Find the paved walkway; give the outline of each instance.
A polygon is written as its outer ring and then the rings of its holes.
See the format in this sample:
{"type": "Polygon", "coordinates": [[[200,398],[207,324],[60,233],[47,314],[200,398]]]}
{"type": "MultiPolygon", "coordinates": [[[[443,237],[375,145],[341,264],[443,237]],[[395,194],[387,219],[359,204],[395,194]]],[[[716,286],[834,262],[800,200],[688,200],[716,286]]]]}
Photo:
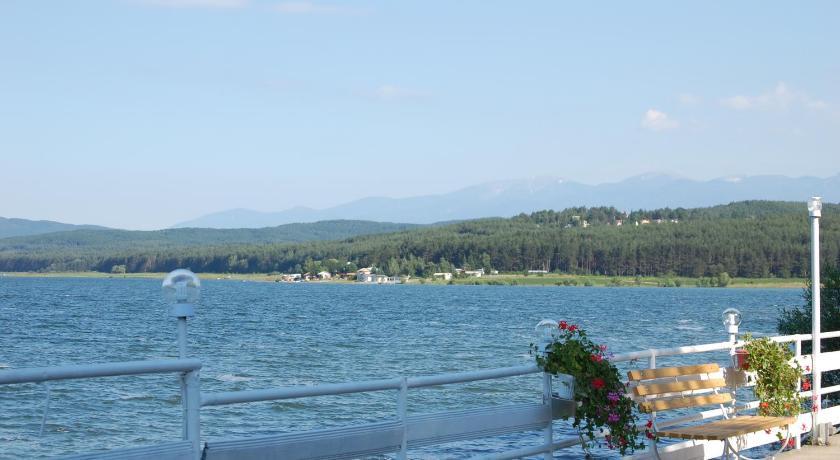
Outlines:
{"type": "Polygon", "coordinates": [[[829,438],[830,445],[826,446],[815,446],[805,445],[798,451],[794,450],[786,452],[775,457],[779,460],[795,460],[799,459],[818,460],[836,460],[840,459],[840,435],[836,435],[829,438]]]}

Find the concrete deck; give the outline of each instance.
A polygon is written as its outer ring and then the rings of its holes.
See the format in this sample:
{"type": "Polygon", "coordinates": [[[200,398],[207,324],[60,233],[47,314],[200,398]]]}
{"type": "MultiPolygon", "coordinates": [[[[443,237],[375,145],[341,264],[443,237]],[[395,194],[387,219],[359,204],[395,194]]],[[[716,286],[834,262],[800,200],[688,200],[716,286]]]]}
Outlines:
{"type": "Polygon", "coordinates": [[[800,459],[817,460],[835,460],[840,459],[840,435],[835,435],[829,438],[830,445],[826,446],[815,446],[805,445],[799,450],[790,450],[775,457],[779,460],[796,460],[800,459]]]}

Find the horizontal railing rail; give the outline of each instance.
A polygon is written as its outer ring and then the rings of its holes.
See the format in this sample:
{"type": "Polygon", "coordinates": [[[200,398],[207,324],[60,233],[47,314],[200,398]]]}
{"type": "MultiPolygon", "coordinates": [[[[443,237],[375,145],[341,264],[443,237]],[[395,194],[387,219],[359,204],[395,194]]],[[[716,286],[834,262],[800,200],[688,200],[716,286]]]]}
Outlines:
{"type": "MultiPolygon", "coordinates": [[[[403,377],[396,378],[306,386],[294,386],[269,389],[247,390],[228,392],[207,393],[202,396],[201,406],[212,406],[267,401],[294,399],[306,397],[327,396],[389,390],[399,390],[403,383],[403,377]]],[[[457,373],[411,377],[405,378],[407,388],[419,388],[452,384],[463,383],[540,373],[542,371],[535,365],[524,365],[500,368],[457,373]]]]}
{"type": "Polygon", "coordinates": [[[11,369],[0,372],[0,384],[38,383],[48,381],[78,379],[137,375],[163,373],[188,372],[198,370],[203,366],[199,359],[175,359],[173,360],[136,361],[79,365],[70,365],[51,367],[11,369]]]}

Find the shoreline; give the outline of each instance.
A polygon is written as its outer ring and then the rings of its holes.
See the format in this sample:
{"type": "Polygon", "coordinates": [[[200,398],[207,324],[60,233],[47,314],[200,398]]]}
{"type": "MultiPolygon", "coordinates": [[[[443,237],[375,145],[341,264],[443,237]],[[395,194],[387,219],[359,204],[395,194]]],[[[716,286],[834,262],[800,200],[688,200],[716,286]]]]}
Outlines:
{"type": "MultiPolygon", "coordinates": [[[[501,274],[472,278],[454,278],[450,281],[412,278],[404,284],[423,285],[491,285],[565,287],[650,287],[697,288],[701,278],[677,277],[638,277],[624,276],[620,277],[599,275],[570,275],[552,274],[540,275],[501,274]]],[[[0,272],[0,277],[25,278],[91,278],[102,279],[113,278],[136,279],[163,279],[167,273],[138,273],[116,274],[97,272],[0,272]]],[[[801,289],[805,287],[806,280],[801,278],[732,278],[726,288],[768,288],[801,289]]],[[[235,274],[197,273],[200,278],[207,280],[268,282],[281,282],[281,275],[265,274],[235,274]]],[[[361,284],[351,280],[333,279],[306,282],[310,283],[341,284],[361,284]]]]}

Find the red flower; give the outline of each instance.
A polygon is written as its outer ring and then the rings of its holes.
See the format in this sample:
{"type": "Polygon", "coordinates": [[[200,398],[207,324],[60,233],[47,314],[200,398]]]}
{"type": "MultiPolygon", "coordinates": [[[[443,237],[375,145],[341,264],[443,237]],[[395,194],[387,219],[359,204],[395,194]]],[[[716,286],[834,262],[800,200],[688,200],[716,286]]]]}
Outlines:
{"type": "Polygon", "coordinates": [[[604,387],[605,383],[603,379],[601,378],[594,378],[591,383],[592,387],[596,389],[600,389],[604,387]]]}
{"type": "Polygon", "coordinates": [[[649,429],[652,428],[653,424],[652,420],[650,420],[646,423],[646,427],[649,429]]]}
{"type": "Polygon", "coordinates": [[[593,355],[590,355],[590,359],[594,362],[600,362],[604,359],[600,356],[595,354],[591,354],[593,355]]]}
{"type": "Polygon", "coordinates": [[[574,325],[572,325],[568,327],[569,332],[575,332],[578,328],[578,326],[574,325]]]}
{"type": "Polygon", "coordinates": [[[809,381],[806,380],[802,382],[802,389],[805,391],[807,391],[811,389],[811,385],[809,381]]]}
{"type": "Polygon", "coordinates": [[[812,407],[812,411],[814,412],[818,411],[818,407],[817,404],[813,404],[812,407]]]}
{"type": "Polygon", "coordinates": [[[649,439],[654,439],[654,435],[649,431],[646,432],[646,437],[649,439]]]}
{"type": "Polygon", "coordinates": [[[769,407],[769,404],[766,402],[761,402],[760,405],[761,408],[765,409],[769,407]]]}
{"type": "Polygon", "coordinates": [[[560,329],[563,330],[567,329],[568,325],[569,324],[565,321],[560,321],[559,326],[560,329]]]}

